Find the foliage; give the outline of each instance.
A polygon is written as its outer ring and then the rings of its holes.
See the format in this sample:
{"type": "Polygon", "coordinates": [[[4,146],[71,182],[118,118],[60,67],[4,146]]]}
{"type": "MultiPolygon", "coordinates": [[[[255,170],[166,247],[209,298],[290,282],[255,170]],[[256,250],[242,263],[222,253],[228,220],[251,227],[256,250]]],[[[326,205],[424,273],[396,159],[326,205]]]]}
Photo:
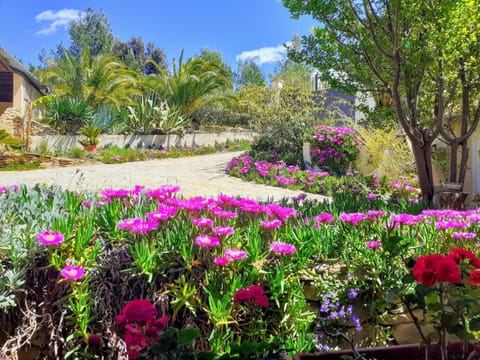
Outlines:
{"type": "Polygon", "coordinates": [[[362,140],[360,155],[357,165],[361,172],[365,174],[369,174],[374,173],[381,177],[387,175],[391,177],[414,173],[415,171],[415,166],[412,153],[405,138],[394,128],[373,129],[358,127],[357,129],[362,140]]]}
{"type": "Polygon", "coordinates": [[[80,17],[69,24],[69,32],[71,43],[69,50],[73,56],[79,56],[87,48],[92,57],[94,57],[98,55],[111,53],[114,41],[113,35],[111,31],[110,24],[106,16],[103,12],[95,13],[93,9],[89,7],[85,12],[80,14],[80,17]]]}
{"type": "MultiPolygon", "coordinates": [[[[279,82],[283,85],[301,88],[305,90],[312,90],[312,85],[311,76],[313,72],[313,68],[311,66],[304,63],[298,63],[287,57],[281,60],[277,63],[277,67],[271,75],[271,83],[279,82]]],[[[296,33],[287,47],[288,48],[294,51],[299,51],[301,48],[301,39],[296,33]]]]}
{"type": "Polygon", "coordinates": [[[273,161],[282,160],[289,165],[294,165],[303,166],[303,155],[302,150],[305,131],[303,124],[295,121],[285,121],[283,122],[278,121],[274,122],[265,123],[261,129],[261,132],[257,134],[252,144],[252,148],[250,153],[254,160],[260,160],[264,159],[268,161],[273,161]]]}
{"type": "Polygon", "coordinates": [[[99,127],[96,127],[92,125],[87,125],[81,129],[80,134],[87,138],[80,141],[81,145],[88,146],[97,145],[99,144],[99,140],[98,138],[103,131],[103,128],[99,127]]]}
{"type": "Polygon", "coordinates": [[[135,88],[136,82],[134,73],[127,69],[123,63],[117,60],[115,56],[102,54],[92,57],[87,48],[79,54],[78,58],[74,56],[69,51],[65,50],[64,55],[39,72],[39,76],[42,81],[52,86],[54,94],[60,97],[69,97],[81,100],[96,110],[101,107],[106,106],[111,106],[117,109],[122,105],[129,103],[132,96],[139,91],[135,88]]]}
{"type": "Polygon", "coordinates": [[[360,3],[324,0],[313,2],[306,2],[299,0],[284,0],[283,4],[297,17],[304,14],[310,14],[321,23],[315,28],[310,36],[302,38],[304,49],[290,54],[295,60],[307,62],[320,70],[324,80],[329,81],[333,87],[339,87],[353,93],[358,90],[388,94],[398,122],[411,142],[423,196],[428,201],[432,201],[434,190],[431,163],[432,142],[440,135],[451,147],[450,181],[463,182],[466,170],[468,153],[466,142],[473,133],[480,119],[480,103],[478,99],[478,77],[474,69],[478,69],[478,55],[480,48],[478,40],[480,10],[475,1],[436,1],[431,4],[416,1],[404,3],[385,1],[360,3]],[[461,126],[456,135],[450,127],[448,120],[455,114],[459,114],[461,126]],[[457,148],[461,150],[462,156],[457,160],[457,148]],[[457,173],[457,162],[460,166],[457,173]]]}
{"type": "Polygon", "coordinates": [[[145,79],[144,87],[155,92],[158,96],[166,101],[169,107],[174,108],[179,110],[182,117],[189,120],[194,112],[201,107],[210,104],[220,102],[229,102],[233,100],[233,97],[223,91],[230,88],[231,84],[224,73],[224,68],[215,62],[210,62],[200,58],[192,58],[185,62],[183,60],[183,52],[182,52],[177,63],[174,58],[172,66],[172,70],[170,74],[157,66],[159,72],[159,76],[150,76],[145,79]]]}
{"type": "Polygon", "coordinates": [[[348,170],[352,170],[351,167],[357,159],[359,155],[359,145],[361,145],[361,140],[356,131],[348,128],[342,128],[338,127],[334,128],[326,126],[320,125],[313,129],[312,133],[307,135],[306,140],[310,142],[311,150],[312,164],[323,170],[335,175],[344,175],[348,170]]]}
{"type": "Polygon", "coordinates": [[[258,65],[252,60],[248,61],[241,61],[237,63],[237,72],[235,75],[235,88],[238,90],[245,86],[258,86],[265,87],[266,83],[264,76],[261,71],[258,65]]]}
{"type": "Polygon", "coordinates": [[[0,129],[0,145],[13,146],[18,146],[20,143],[20,141],[11,135],[4,129],[0,129]]]}
{"type": "Polygon", "coordinates": [[[163,49],[156,47],[154,43],[150,42],[145,46],[141,37],[132,37],[129,41],[123,42],[117,39],[114,44],[113,49],[113,53],[118,56],[118,58],[126,64],[127,68],[146,75],[158,74],[158,72],[148,59],[152,59],[161,69],[167,69],[167,64],[166,55],[163,49]]]}
{"type": "Polygon", "coordinates": [[[314,104],[311,93],[294,87],[285,87],[281,89],[273,89],[255,86],[245,86],[239,92],[239,110],[249,118],[251,126],[257,134],[256,139],[252,147],[252,155],[257,159],[282,159],[293,165],[302,163],[302,148],[305,129],[311,126],[313,120],[314,104]]]}
{"type": "Polygon", "coordinates": [[[191,120],[182,117],[179,110],[169,107],[167,102],[160,100],[156,94],[152,93],[147,93],[138,97],[135,105],[131,106],[127,106],[128,113],[127,117],[123,120],[124,131],[128,133],[145,134],[166,134],[182,132],[191,120]]]}
{"type": "Polygon", "coordinates": [[[41,120],[62,134],[75,134],[86,124],[93,119],[94,114],[94,110],[89,106],[87,102],[73,98],[60,98],[56,97],[50,102],[45,105],[45,117],[41,120]]]}

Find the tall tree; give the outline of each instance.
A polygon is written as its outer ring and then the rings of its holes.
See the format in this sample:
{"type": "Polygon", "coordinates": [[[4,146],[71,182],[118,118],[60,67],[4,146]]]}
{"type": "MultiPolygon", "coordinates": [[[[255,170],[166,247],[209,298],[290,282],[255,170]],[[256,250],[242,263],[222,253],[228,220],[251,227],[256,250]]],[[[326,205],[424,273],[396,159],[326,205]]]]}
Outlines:
{"type": "MultiPolygon", "coordinates": [[[[320,22],[320,26],[313,29],[312,35],[302,38],[303,47],[302,51],[292,51],[291,56],[297,61],[304,61],[321,70],[324,79],[334,86],[352,91],[386,92],[392,100],[397,120],[411,143],[423,196],[428,201],[433,200],[434,190],[431,158],[433,141],[441,134],[450,145],[458,144],[464,151],[461,164],[466,166],[465,158],[469,154],[465,143],[477,126],[480,116],[480,102],[478,98],[479,38],[479,8],[477,0],[365,0],[360,1],[344,0],[321,0],[315,1],[283,0],[283,4],[288,7],[294,17],[307,13],[320,22]],[[448,108],[457,109],[456,114],[461,114],[460,134],[450,130],[446,115],[448,108]]],[[[451,171],[456,172],[457,164],[451,163],[451,171]]],[[[456,149],[452,149],[452,162],[456,157],[456,149]]]]}
{"type": "Polygon", "coordinates": [[[244,86],[248,85],[265,86],[266,82],[264,76],[261,71],[258,65],[252,60],[248,61],[239,61],[237,65],[237,72],[235,76],[235,88],[238,89],[244,86]]]}
{"type": "Polygon", "coordinates": [[[88,49],[92,57],[102,54],[111,54],[114,43],[114,39],[108,18],[103,12],[96,13],[92,8],[88,8],[85,13],[81,15],[78,19],[71,22],[69,26],[69,32],[71,43],[69,51],[73,56],[77,57],[86,49],[88,49]]]}
{"type": "Polygon", "coordinates": [[[167,69],[166,55],[163,49],[156,47],[154,43],[148,43],[146,48],[141,37],[132,37],[131,39],[125,42],[116,39],[113,49],[113,53],[119,57],[126,65],[130,69],[149,75],[158,73],[154,66],[152,64],[150,60],[153,60],[160,68],[167,69]]]}
{"type": "MultiPolygon", "coordinates": [[[[275,70],[271,76],[271,83],[281,81],[284,85],[289,86],[300,87],[306,90],[312,90],[311,76],[314,70],[312,66],[304,63],[298,63],[287,57],[278,62],[275,70]]],[[[287,47],[292,51],[301,51],[301,38],[296,34],[295,34],[287,47]]]]}

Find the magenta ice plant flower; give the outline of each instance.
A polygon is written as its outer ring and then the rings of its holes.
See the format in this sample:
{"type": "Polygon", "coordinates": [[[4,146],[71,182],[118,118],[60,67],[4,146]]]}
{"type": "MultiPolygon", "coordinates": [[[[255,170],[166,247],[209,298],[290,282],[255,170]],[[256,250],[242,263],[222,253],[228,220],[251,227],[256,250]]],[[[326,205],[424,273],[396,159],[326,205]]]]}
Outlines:
{"type": "Polygon", "coordinates": [[[78,280],[82,278],[85,274],[85,269],[79,266],[67,265],[60,272],[61,275],[65,278],[71,280],[78,280]]]}
{"type": "Polygon", "coordinates": [[[368,247],[372,249],[374,249],[379,247],[383,244],[382,243],[381,241],[368,241],[364,244],[368,247]]]}
{"type": "Polygon", "coordinates": [[[199,227],[209,227],[213,226],[214,222],[212,219],[208,218],[193,218],[192,221],[193,224],[199,227]]]}
{"type": "Polygon", "coordinates": [[[238,249],[233,249],[229,248],[224,251],[224,256],[228,259],[232,261],[234,261],[246,258],[247,257],[247,253],[245,251],[238,249]]]}
{"type": "Polygon", "coordinates": [[[276,219],[275,220],[269,221],[261,221],[260,226],[266,229],[268,229],[279,228],[282,224],[282,222],[280,220],[276,219]]]}
{"type": "Polygon", "coordinates": [[[315,221],[318,223],[324,223],[328,224],[334,221],[334,216],[328,213],[322,213],[315,217],[315,221]]]}
{"type": "Polygon", "coordinates": [[[214,247],[220,244],[220,242],[218,238],[216,237],[204,234],[197,236],[195,240],[195,244],[202,247],[214,247]]]}
{"type": "Polygon", "coordinates": [[[270,250],[271,250],[279,254],[287,255],[289,254],[293,254],[297,251],[296,250],[295,246],[291,244],[283,242],[274,242],[270,244],[270,250]]]}
{"type": "Polygon", "coordinates": [[[472,239],[476,237],[476,233],[466,232],[467,233],[459,232],[453,232],[452,234],[452,238],[455,239],[472,239]]]}
{"type": "Polygon", "coordinates": [[[339,218],[342,222],[349,223],[356,225],[367,218],[367,214],[363,213],[341,213],[339,216],[339,218]]]}
{"type": "Polygon", "coordinates": [[[228,258],[224,256],[219,256],[221,257],[217,257],[214,259],[214,263],[217,265],[224,266],[228,264],[230,262],[228,258]]]}
{"type": "Polygon", "coordinates": [[[42,244],[48,246],[52,246],[61,244],[64,240],[64,236],[62,233],[51,231],[44,231],[44,232],[37,234],[37,241],[42,244]]]}
{"type": "Polygon", "coordinates": [[[226,226],[220,226],[212,228],[212,231],[215,235],[224,236],[233,234],[235,231],[236,230],[232,227],[226,226]]]}

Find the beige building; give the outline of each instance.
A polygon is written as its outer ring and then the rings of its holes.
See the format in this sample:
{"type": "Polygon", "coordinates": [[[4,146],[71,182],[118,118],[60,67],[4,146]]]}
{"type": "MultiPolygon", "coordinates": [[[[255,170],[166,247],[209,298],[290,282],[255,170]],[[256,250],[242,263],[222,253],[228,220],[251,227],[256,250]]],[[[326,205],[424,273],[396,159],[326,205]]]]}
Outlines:
{"type": "MultiPolygon", "coordinates": [[[[29,105],[36,99],[47,94],[47,88],[41,84],[37,78],[29,72],[26,68],[3,49],[0,46],[0,128],[5,129],[14,135],[20,138],[24,138],[24,130],[28,114],[29,105]]],[[[33,113],[34,120],[37,114],[33,113]]]]}

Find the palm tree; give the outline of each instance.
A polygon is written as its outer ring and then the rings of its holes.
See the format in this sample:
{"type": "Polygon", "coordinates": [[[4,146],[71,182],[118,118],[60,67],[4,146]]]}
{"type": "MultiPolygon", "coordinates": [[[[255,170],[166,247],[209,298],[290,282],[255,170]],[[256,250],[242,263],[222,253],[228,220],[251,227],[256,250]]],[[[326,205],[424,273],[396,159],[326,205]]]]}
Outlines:
{"type": "Polygon", "coordinates": [[[202,106],[220,102],[227,103],[234,101],[234,96],[226,90],[231,89],[232,85],[224,70],[219,64],[199,58],[191,58],[187,62],[183,63],[183,51],[179,57],[178,67],[174,59],[171,74],[157,65],[159,76],[148,76],[145,80],[145,87],[157,93],[159,97],[165,99],[170,107],[179,111],[181,116],[190,119],[193,113],[202,106]]]}
{"type": "Polygon", "coordinates": [[[67,50],[64,51],[64,56],[51,66],[41,72],[39,76],[43,81],[52,85],[54,89],[54,94],[60,97],[69,97],[81,100],[96,110],[103,106],[112,106],[117,109],[121,106],[130,103],[131,96],[137,93],[135,73],[127,69],[125,65],[114,56],[110,55],[99,55],[91,58],[87,48],[80,55],[78,59],[67,50]]]}

